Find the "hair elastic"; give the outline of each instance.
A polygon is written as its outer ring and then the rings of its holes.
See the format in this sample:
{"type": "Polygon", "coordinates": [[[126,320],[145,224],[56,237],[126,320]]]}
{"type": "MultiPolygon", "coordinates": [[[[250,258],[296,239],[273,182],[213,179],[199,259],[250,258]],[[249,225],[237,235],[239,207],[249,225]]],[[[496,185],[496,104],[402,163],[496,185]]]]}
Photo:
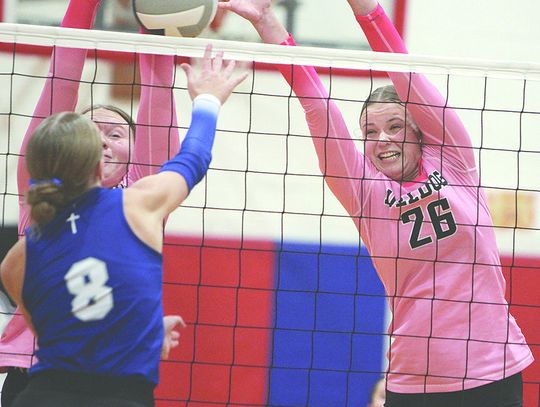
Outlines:
{"type": "Polygon", "coordinates": [[[60,179],[56,178],[53,178],[49,179],[45,179],[41,180],[29,179],[28,185],[31,187],[48,183],[52,183],[56,185],[61,186],[62,185],[62,181],[60,179]]]}

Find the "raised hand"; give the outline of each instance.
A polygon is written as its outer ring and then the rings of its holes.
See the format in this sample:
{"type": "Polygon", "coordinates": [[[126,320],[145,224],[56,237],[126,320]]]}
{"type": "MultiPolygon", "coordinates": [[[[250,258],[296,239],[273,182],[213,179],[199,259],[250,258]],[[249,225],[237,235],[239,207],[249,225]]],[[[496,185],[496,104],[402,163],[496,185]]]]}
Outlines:
{"type": "Polygon", "coordinates": [[[223,52],[218,52],[215,57],[212,57],[212,45],[207,45],[202,63],[202,67],[198,72],[188,64],[185,63],[180,66],[185,71],[188,82],[188,91],[192,99],[201,94],[211,94],[217,97],[223,104],[231,94],[235,87],[247,77],[248,73],[246,72],[233,79],[232,75],[235,65],[235,61],[223,62],[223,52]]]}
{"type": "Polygon", "coordinates": [[[288,38],[288,33],[282,24],[277,18],[271,7],[273,0],[220,0],[217,6],[224,10],[229,10],[250,21],[259,34],[264,43],[268,43],[279,44],[288,38]]]}
{"type": "Polygon", "coordinates": [[[231,11],[246,19],[255,25],[269,12],[271,8],[272,0],[220,0],[218,7],[222,9],[231,11]]]}

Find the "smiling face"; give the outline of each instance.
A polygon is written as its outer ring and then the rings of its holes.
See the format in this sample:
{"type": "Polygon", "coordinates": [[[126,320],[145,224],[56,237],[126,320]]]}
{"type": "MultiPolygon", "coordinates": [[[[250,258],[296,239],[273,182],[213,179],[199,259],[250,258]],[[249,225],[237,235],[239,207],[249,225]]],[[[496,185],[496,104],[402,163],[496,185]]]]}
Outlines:
{"type": "Polygon", "coordinates": [[[131,152],[133,145],[133,141],[128,123],[117,113],[103,108],[99,108],[84,114],[93,120],[99,129],[103,145],[103,153],[104,163],[102,181],[103,186],[109,188],[118,185],[122,180],[126,174],[131,157],[131,152]]]}
{"type": "Polygon", "coordinates": [[[360,124],[365,140],[365,155],[379,171],[388,177],[396,181],[412,181],[419,175],[419,161],[422,154],[421,143],[419,137],[419,132],[411,118],[406,114],[405,107],[397,103],[372,103],[363,112],[360,119],[360,124]]]}

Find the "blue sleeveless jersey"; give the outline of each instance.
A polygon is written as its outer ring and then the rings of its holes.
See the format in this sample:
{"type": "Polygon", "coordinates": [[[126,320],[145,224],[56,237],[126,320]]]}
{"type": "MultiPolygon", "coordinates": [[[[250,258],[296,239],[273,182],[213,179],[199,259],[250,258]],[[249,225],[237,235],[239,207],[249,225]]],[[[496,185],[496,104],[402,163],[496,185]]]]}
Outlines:
{"type": "Polygon", "coordinates": [[[144,243],[133,233],[124,216],[122,189],[94,188],[81,197],[44,227],[38,239],[30,231],[26,231],[26,271],[23,289],[23,301],[32,318],[38,337],[37,364],[31,368],[31,373],[51,369],[117,376],[141,376],[154,383],[158,383],[158,366],[163,337],[162,308],[162,256],[144,243]]]}

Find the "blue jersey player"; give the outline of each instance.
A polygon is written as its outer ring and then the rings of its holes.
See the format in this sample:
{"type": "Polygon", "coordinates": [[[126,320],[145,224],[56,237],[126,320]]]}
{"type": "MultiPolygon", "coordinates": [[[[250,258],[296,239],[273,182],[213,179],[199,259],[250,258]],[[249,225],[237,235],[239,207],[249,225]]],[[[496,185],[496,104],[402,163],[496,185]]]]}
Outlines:
{"type": "Polygon", "coordinates": [[[222,52],[211,58],[211,46],[206,51],[200,72],[196,72],[187,64],[182,65],[188,79],[188,89],[193,101],[192,122],[178,154],[163,165],[159,173],[141,179],[127,189],[104,189],[99,185],[103,173],[102,142],[96,125],[86,117],[68,111],[49,117],[35,131],[28,145],[26,164],[32,180],[26,198],[31,210],[32,225],[8,254],[1,265],[1,277],[9,293],[19,306],[38,339],[37,363],[31,369],[30,383],[14,402],[14,407],[112,406],[117,407],[153,406],[153,390],[158,381],[159,354],[170,345],[164,338],[162,302],[161,298],[163,221],[187,196],[192,187],[203,178],[208,168],[219,109],[233,90],[245,77],[232,78],[234,63],[222,64],[222,52]]]}

